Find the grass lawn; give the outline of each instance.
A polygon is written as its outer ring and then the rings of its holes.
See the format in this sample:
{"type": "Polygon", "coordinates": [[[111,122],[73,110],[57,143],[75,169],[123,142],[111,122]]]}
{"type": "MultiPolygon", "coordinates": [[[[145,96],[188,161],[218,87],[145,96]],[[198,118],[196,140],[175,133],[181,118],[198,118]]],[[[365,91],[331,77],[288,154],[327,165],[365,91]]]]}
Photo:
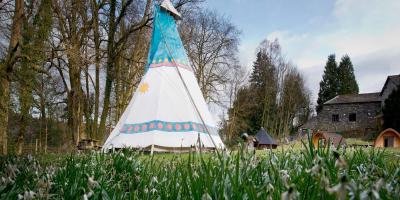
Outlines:
{"type": "Polygon", "coordinates": [[[95,152],[84,154],[70,154],[66,155],[52,154],[37,156],[16,157],[12,156],[0,158],[0,199],[154,199],[279,199],[368,199],[372,198],[393,199],[399,198],[400,190],[400,150],[392,150],[368,148],[356,148],[338,149],[330,147],[323,149],[315,149],[311,146],[299,142],[279,147],[275,150],[260,150],[255,153],[241,151],[199,154],[200,153],[144,155],[127,150],[108,154],[95,152]]]}

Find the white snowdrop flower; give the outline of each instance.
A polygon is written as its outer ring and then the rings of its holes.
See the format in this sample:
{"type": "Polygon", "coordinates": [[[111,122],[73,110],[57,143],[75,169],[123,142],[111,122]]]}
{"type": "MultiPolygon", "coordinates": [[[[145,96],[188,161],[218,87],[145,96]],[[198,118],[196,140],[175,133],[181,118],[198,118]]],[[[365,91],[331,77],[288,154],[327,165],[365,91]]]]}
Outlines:
{"type": "Polygon", "coordinates": [[[305,172],[310,173],[313,175],[318,175],[320,171],[321,167],[317,164],[315,165],[310,169],[305,170],[307,171],[305,172]]]}
{"type": "Polygon", "coordinates": [[[99,187],[99,183],[96,181],[95,181],[93,177],[89,177],[88,179],[89,187],[93,189],[99,187]]]}
{"type": "Polygon", "coordinates": [[[388,192],[392,192],[393,188],[391,184],[389,183],[385,185],[385,187],[388,192]]]}
{"type": "Polygon", "coordinates": [[[155,188],[153,188],[149,191],[153,194],[155,194],[157,191],[157,189],[155,188]]]}
{"type": "Polygon", "coordinates": [[[268,175],[268,171],[264,171],[266,172],[262,173],[262,177],[265,178],[267,178],[269,174],[268,175]]]}
{"type": "Polygon", "coordinates": [[[285,192],[281,194],[281,200],[289,200],[298,199],[299,193],[296,191],[295,191],[293,187],[289,187],[288,191],[285,192]]]}
{"type": "Polygon", "coordinates": [[[18,195],[18,200],[20,200],[24,199],[23,195],[19,194],[18,195]]]}
{"type": "Polygon", "coordinates": [[[290,177],[287,170],[280,170],[282,180],[285,185],[288,185],[288,181],[290,177]]]}
{"type": "Polygon", "coordinates": [[[208,193],[204,193],[202,196],[201,200],[212,200],[212,198],[208,193]]]}
{"type": "Polygon", "coordinates": [[[87,200],[91,197],[93,196],[93,191],[89,191],[88,193],[83,195],[83,200],[87,200]]]}
{"type": "Polygon", "coordinates": [[[151,180],[152,183],[158,183],[157,177],[153,176],[151,180]]]}
{"type": "Polygon", "coordinates": [[[146,193],[148,193],[148,189],[146,187],[144,190],[144,193],[148,194],[146,193]]]}
{"type": "Polygon", "coordinates": [[[15,178],[17,173],[19,173],[19,171],[16,165],[8,164],[5,171],[6,171],[6,173],[11,179],[15,178]]]}
{"type": "Polygon", "coordinates": [[[337,184],[338,185],[331,187],[333,188],[327,188],[326,190],[331,194],[335,194],[338,200],[345,200],[346,198],[346,188],[345,184],[341,183],[337,184]]]}
{"type": "Polygon", "coordinates": [[[32,200],[35,196],[36,193],[32,191],[25,191],[23,197],[24,200],[32,200]]]}
{"type": "Polygon", "coordinates": [[[268,183],[267,188],[268,191],[274,191],[274,186],[270,183],[268,183]]]}
{"type": "Polygon", "coordinates": [[[138,175],[136,175],[135,178],[135,180],[139,182],[141,179],[142,178],[138,175]]]}
{"type": "Polygon", "coordinates": [[[195,178],[199,178],[199,176],[197,172],[195,170],[193,174],[193,175],[195,178]]]}
{"type": "Polygon", "coordinates": [[[373,199],[372,197],[374,197],[374,199],[380,199],[379,193],[374,190],[367,190],[363,191],[360,195],[360,199],[362,200],[366,200],[373,199]]]}
{"type": "Polygon", "coordinates": [[[288,171],[286,170],[280,170],[280,173],[283,175],[288,175],[288,171]]]}
{"type": "Polygon", "coordinates": [[[31,161],[33,160],[33,158],[31,154],[28,154],[27,157],[28,160],[31,161]]]}
{"type": "Polygon", "coordinates": [[[377,192],[378,191],[385,185],[385,182],[383,178],[381,178],[375,183],[374,188],[377,192]]]}
{"type": "Polygon", "coordinates": [[[343,159],[340,158],[335,161],[335,166],[341,169],[343,169],[347,168],[347,162],[343,159]]]}

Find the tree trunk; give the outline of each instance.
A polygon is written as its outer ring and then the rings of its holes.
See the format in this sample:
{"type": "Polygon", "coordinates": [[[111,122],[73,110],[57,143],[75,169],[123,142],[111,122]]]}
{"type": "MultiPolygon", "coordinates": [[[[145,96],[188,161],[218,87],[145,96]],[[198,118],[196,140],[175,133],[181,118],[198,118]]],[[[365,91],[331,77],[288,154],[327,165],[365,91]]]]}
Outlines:
{"type": "Polygon", "coordinates": [[[0,136],[2,139],[0,140],[2,147],[2,152],[5,156],[8,152],[7,143],[8,116],[10,95],[9,90],[10,82],[10,78],[12,74],[14,65],[20,53],[20,49],[22,36],[22,28],[24,13],[24,0],[15,0],[15,8],[12,25],[10,38],[10,42],[6,58],[4,64],[0,64],[0,126],[0,136]]]}
{"type": "Polygon", "coordinates": [[[8,137],[7,139],[8,133],[8,120],[9,100],[9,81],[7,77],[1,77],[0,94],[0,139],[1,137],[0,143],[2,146],[2,151],[3,155],[7,155],[8,151],[7,150],[8,143],[7,145],[8,137]]]}
{"type": "MultiPolygon", "coordinates": [[[[16,145],[16,155],[21,155],[23,150],[24,142],[24,138],[26,131],[27,126],[28,128],[29,118],[29,112],[31,105],[31,99],[32,95],[31,90],[31,86],[29,86],[29,83],[22,83],[20,87],[20,95],[19,102],[21,107],[20,118],[19,122],[20,126],[18,137],[16,145]]],[[[29,70],[25,72],[29,72],[31,70],[29,70]]],[[[26,67],[28,66],[23,66],[26,67]]],[[[27,69],[22,69],[25,70],[27,69]]]]}
{"type": "Polygon", "coordinates": [[[41,147],[42,142],[43,138],[43,134],[45,138],[44,145],[44,152],[46,152],[47,148],[47,129],[46,110],[46,103],[45,105],[46,100],[44,88],[44,82],[43,75],[41,75],[42,77],[41,87],[40,100],[40,111],[41,123],[40,125],[41,127],[39,139],[40,143],[40,149],[41,147]],[[45,129],[44,131],[42,130],[45,129]]]}
{"type": "Polygon", "coordinates": [[[93,138],[92,132],[93,134],[92,128],[94,124],[91,122],[93,121],[91,117],[92,110],[91,107],[91,103],[89,84],[89,65],[86,66],[85,75],[85,89],[86,95],[84,96],[85,100],[83,103],[84,108],[85,122],[85,133],[86,137],[91,138],[93,138]]]}
{"type": "Polygon", "coordinates": [[[94,87],[95,91],[94,108],[93,129],[93,135],[92,133],[93,138],[98,138],[98,126],[99,110],[100,88],[100,63],[101,59],[100,54],[100,43],[99,22],[99,6],[95,0],[92,0],[93,30],[94,43],[95,51],[95,85],[94,87]]]}
{"type": "Polygon", "coordinates": [[[106,121],[110,107],[110,100],[111,94],[112,84],[114,80],[114,62],[116,51],[115,53],[114,43],[116,27],[115,20],[116,2],[111,0],[110,5],[109,30],[107,52],[108,55],[107,62],[106,79],[104,97],[103,109],[102,111],[100,123],[98,131],[100,135],[99,139],[102,140],[104,139],[105,131],[106,121]]]}
{"type": "MultiPolygon", "coordinates": [[[[77,145],[81,138],[83,139],[80,133],[81,117],[82,119],[81,112],[81,105],[82,91],[80,79],[81,79],[80,73],[81,71],[79,65],[78,67],[78,62],[75,57],[77,55],[69,55],[69,72],[71,89],[69,92],[69,104],[68,102],[69,108],[69,114],[68,121],[70,134],[72,135],[73,139],[73,144],[77,145]]],[[[76,46],[75,48],[71,48],[71,50],[74,49],[74,52],[79,52],[79,47],[76,46]]]]}

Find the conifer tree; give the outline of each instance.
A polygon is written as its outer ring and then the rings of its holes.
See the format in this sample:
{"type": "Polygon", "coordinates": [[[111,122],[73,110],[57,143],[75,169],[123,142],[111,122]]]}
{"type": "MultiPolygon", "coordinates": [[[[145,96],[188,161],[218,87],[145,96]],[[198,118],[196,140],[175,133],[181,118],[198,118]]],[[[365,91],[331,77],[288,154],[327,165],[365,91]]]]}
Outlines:
{"type": "Polygon", "coordinates": [[[326,63],[322,81],[320,83],[320,88],[319,90],[317,104],[318,104],[316,109],[318,114],[321,110],[323,104],[330,99],[334,98],[338,93],[338,88],[339,84],[338,77],[338,67],[335,59],[335,55],[331,53],[328,57],[327,63],[326,63]]]}
{"type": "Polygon", "coordinates": [[[339,89],[338,94],[357,94],[359,93],[359,89],[354,73],[354,69],[351,61],[349,56],[347,55],[346,55],[341,58],[341,61],[338,68],[338,76],[339,74],[338,81],[339,86],[338,89],[339,89]]]}
{"type": "Polygon", "coordinates": [[[384,128],[392,128],[400,132],[400,86],[399,84],[396,89],[391,93],[385,101],[385,102],[383,110],[384,128]]]}

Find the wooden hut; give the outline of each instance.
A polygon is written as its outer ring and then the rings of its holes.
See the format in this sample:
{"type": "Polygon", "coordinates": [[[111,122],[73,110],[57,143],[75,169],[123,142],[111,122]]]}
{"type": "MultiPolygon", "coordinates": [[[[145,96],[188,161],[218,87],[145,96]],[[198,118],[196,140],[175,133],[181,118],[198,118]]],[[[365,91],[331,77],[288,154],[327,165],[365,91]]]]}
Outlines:
{"type": "Polygon", "coordinates": [[[261,128],[257,133],[255,136],[254,147],[258,149],[275,149],[278,145],[278,143],[266,132],[264,128],[261,128]]]}
{"type": "Polygon", "coordinates": [[[374,143],[374,147],[387,147],[400,148],[400,134],[395,130],[391,128],[388,128],[380,133],[378,137],[376,139],[374,143]]]}
{"type": "Polygon", "coordinates": [[[318,131],[314,135],[313,133],[312,142],[315,148],[317,148],[321,143],[323,146],[323,147],[327,146],[329,141],[330,141],[332,146],[339,147],[337,146],[346,144],[346,142],[344,138],[340,135],[335,133],[318,131]]]}

